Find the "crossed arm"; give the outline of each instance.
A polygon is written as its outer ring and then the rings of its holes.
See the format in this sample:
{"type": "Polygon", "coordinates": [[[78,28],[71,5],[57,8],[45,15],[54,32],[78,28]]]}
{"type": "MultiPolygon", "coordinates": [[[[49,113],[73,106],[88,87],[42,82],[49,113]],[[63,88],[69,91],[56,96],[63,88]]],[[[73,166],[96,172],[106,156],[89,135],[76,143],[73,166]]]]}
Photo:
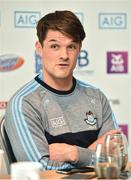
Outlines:
{"type": "MultiPolygon", "coordinates": [[[[79,159],[79,155],[78,151],[77,146],[75,146],[63,143],[54,143],[50,145],[49,146],[49,151],[50,159],[53,160],[61,162],[65,161],[68,162],[75,162],[79,159]]],[[[88,147],[90,150],[95,151],[96,147],[97,144],[100,143],[104,143],[105,137],[109,134],[114,134],[119,133],[119,130],[110,130],[100,137],[93,143],[88,147]]]]}

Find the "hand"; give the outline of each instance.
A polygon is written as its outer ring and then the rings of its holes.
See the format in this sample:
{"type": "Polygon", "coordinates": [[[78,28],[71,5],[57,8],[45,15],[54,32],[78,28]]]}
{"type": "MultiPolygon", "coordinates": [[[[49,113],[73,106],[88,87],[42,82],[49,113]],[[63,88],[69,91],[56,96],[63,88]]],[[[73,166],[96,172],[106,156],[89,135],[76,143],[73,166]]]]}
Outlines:
{"type": "Polygon", "coordinates": [[[120,130],[116,129],[112,129],[114,130],[111,130],[107,132],[96,140],[96,141],[91,144],[88,148],[95,151],[96,149],[96,145],[100,143],[103,144],[107,135],[110,134],[119,134],[120,132],[120,130]]]}
{"type": "Polygon", "coordinates": [[[50,144],[49,147],[49,152],[50,158],[51,160],[55,160],[61,162],[72,162],[77,160],[78,158],[78,151],[76,146],[71,145],[64,143],[52,143],[54,144],[50,144]]]}

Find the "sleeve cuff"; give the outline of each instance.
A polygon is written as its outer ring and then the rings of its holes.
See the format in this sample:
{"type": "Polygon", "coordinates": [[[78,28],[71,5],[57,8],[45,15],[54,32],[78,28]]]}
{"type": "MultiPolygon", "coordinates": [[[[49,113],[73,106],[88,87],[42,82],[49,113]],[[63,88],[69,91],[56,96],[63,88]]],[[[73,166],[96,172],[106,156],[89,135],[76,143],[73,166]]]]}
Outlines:
{"type": "Polygon", "coordinates": [[[77,166],[94,166],[95,164],[95,152],[89,149],[85,148],[84,148],[77,146],[78,152],[78,160],[72,163],[75,164],[77,166]]]}

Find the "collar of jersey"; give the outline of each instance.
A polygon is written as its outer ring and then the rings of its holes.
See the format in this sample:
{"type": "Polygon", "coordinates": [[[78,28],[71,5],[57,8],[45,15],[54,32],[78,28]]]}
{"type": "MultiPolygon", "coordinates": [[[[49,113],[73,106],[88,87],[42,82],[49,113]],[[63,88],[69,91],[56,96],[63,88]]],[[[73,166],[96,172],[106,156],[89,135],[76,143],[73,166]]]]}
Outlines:
{"type": "Polygon", "coordinates": [[[36,76],[35,79],[37,82],[50,91],[57,94],[61,95],[65,95],[69,94],[73,92],[76,86],[76,80],[73,76],[73,85],[70,90],[66,91],[63,91],[57,90],[53,88],[47,84],[43,81],[43,77],[42,74],[40,74],[36,76]]]}

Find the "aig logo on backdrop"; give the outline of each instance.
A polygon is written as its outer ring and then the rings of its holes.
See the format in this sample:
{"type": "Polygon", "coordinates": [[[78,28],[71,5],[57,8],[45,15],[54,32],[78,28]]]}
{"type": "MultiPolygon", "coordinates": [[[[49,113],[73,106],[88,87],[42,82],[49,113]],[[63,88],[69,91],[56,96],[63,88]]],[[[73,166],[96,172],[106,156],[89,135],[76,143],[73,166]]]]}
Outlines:
{"type": "Polygon", "coordinates": [[[100,13],[99,16],[99,28],[102,29],[126,29],[127,25],[127,14],[125,13],[100,13]]]}
{"type": "Polygon", "coordinates": [[[123,52],[119,51],[113,51],[111,52],[107,52],[107,73],[128,73],[128,52],[124,52],[123,50],[123,52]]]}
{"type": "Polygon", "coordinates": [[[22,27],[27,28],[31,28],[36,27],[36,24],[39,19],[40,19],[40,14],[41,16],[40,12],[22,11],[15,11],[14,14],[15,27],[19,27],[20,28],[22,27]]]}

